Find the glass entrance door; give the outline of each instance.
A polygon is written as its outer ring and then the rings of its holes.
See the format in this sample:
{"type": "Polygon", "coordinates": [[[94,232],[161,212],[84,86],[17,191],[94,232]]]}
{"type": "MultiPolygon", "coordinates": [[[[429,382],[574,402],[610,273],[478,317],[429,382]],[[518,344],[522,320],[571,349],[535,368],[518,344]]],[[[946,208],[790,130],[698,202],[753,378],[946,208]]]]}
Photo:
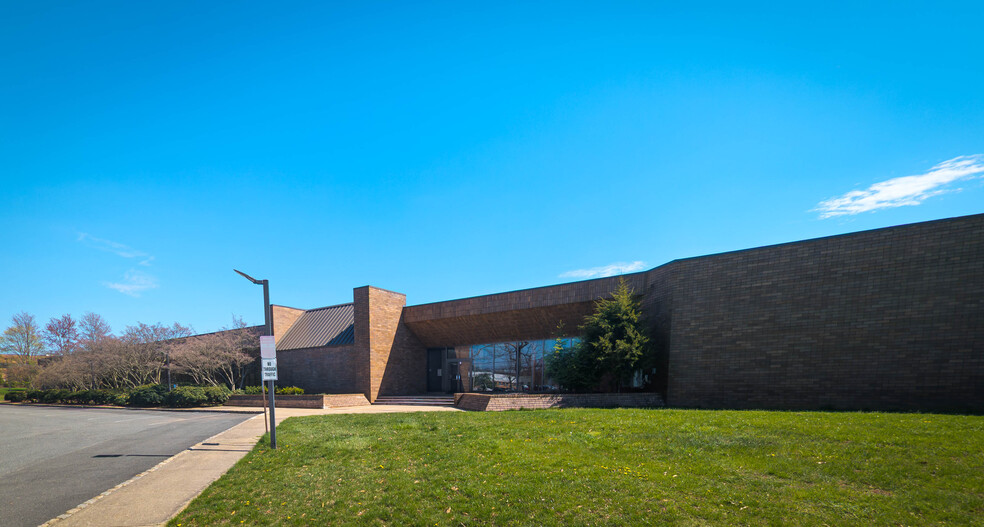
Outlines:
{"type": "Polygon", "coordinates": [[[458,393],[471,391],[471,359],[457,358],[446,360],[445,392],[450,393],[458,393]]]}

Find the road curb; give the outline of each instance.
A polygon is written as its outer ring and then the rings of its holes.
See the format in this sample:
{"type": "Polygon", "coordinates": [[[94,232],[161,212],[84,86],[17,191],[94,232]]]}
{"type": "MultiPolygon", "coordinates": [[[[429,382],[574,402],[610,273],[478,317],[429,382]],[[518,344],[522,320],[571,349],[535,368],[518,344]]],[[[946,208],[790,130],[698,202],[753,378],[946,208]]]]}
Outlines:
{"type": "MultiPolygon", "coordinates": [[[[69,519],[74,515],[125,487],[153,473],[182,456],[186,456],[190,452],[206,443],[213,442],[217,437],[226,433],[233,428],[244,424],[260,416],[256,415],[227,429],[213,435],[193,445],[150,468],[82,503],[60,515],[40,525],[39,527],[51,527],[69,519]]],[[[181,505],[177,512],[185,509],[197,496],[196,494],[181,505]]],[[[148,525],[164,525],[178,513],[176,513],[162,523],[148,525]]],[[[38,406],[54,406],[52,405],[34,405],[38,406]]],[[[60,405],[63,406],[76,407],[72,405],[60,405]]],[[[244,412],[226,412],[230,413],[246,413],[244,412]]]]}
{"type": "Polygon", "coordinates": [[[68,519],[73,515],[120,489],[155,471],[170,462],[177,457],[185,453],[188,450],[184,450],[149,469],[136,475],[128,480],[121,483],[82,503],[60,515],[40,525],[39,527],[48,527],[68,519]]]}
{"type": "Polygon", "coordinates": [[[226,413],[263,414],[263,407],[221,407],[223,406],[209,407],[177,408],[165,407],[136,407],[101,405],[82,405],[60,404],[32,403],[16,403],[3,400],[0,404],[15,406],[44,407],[53,408],[101,409],[115,409],[133,411],[156,411],[179,412],[201,412],[226,413]]]}

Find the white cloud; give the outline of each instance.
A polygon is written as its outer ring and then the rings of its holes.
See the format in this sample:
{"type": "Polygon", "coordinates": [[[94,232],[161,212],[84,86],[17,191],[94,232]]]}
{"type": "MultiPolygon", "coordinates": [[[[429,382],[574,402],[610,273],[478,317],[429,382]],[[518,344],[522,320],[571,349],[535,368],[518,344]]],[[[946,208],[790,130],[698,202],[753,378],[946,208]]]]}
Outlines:
{"type": "Polygon", "coordinates": [[[114,283],[108,282],[103,283],[107,287],[116,290],[124,294],[134,297],[139,297],[141,292],[159,287],[155,277],[143,272],[133,269],[131,269],[124,274],[123,281],[114,283]]]}
{"type": "Polygon", "coordinates": [[[984,154],[957,157],[940,163],[923,174],[894,178],[874,184],[864,190],[857,190],[820,202],[814,210],[820,213],[821,218],[850,215],[882,209],[921,204],[924,200],[937,195],[958,190],[947,186],[961,180],[972,179],[984,173],[984,154]]]}
{"type": "Polygon", "coordinates": [[[155,258],[145,252],[135,249],[124,244],[91,236],[87,233],[80,233],[77,240],[90,247],[100,250],[113,253],[124,258],[140,258],[144,260],[140,262],[140,265],[147,265],[155,258]]]}
{"type": "MultiPolygon", "coordinates": [[[[85,233],[79,233],[77,240],[89,247],[99,250],[112,253],[125,259],[138,259],[137,265],[144,267],[150,267],[155,257],[143,251],[138,250],[121,243],[95,237],[85,233]]],[[[156,276],[132,268],[125,273],[122,281],[116,282],[103,282],[104,286],[133,297],[139,297],[141,292],[158,287],[156,276]]]]}
{"type": "Polygon", "coordinates": [[[558,276],[562,278],[577,278],[581,279],[609,277],[621,274],[639,271],[644,269],[645,265],[644,261],[635,261],[631,262],[617,262],[604,266],[586,269],[581,269],[564,272],[558,276]]]}

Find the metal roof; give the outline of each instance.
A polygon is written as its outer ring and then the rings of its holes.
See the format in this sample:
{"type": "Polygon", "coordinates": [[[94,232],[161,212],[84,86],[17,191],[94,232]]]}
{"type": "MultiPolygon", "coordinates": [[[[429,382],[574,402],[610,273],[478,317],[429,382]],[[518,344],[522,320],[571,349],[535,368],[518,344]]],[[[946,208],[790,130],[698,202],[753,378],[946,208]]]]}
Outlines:
{"type": "Polygon", "coordinates": [[[278,350],[287,350],[320,347],[339,346],[354,344],[354,308],[353,303],[345,304],[314,309],[305,311],[288,330],[276,346],[278,350]]]}

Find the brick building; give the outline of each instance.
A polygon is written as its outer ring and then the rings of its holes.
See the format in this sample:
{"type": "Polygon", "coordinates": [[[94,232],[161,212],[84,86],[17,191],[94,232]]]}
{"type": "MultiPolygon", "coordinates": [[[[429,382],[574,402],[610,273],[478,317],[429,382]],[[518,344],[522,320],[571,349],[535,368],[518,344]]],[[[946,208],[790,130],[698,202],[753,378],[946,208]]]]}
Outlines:
{"type": "MultiPolygon", "coordinates": [[[[679,260],[646,271],[621,276],[641,298],[646,323],[659,348],[658,369],[640,374],[639,382],[663,395],[669,405],[685,407],[824,409],[947,410],[984,411],[984,214],[980,214],[679,260]]],[[[405,295],[369,286],[354,288],[352,303],[309,310],[273,306],[281,383],[300,386],[311,392],[364,393],[371,402],[379,396],[458,391],[549,391],[555,387],[543,371],[543,355],[552,351],[560,325],[570,333],[561,341],[567,346],[594,301],[613,292],[619,278],[612,277],[407,307],[405,295]]]]}

